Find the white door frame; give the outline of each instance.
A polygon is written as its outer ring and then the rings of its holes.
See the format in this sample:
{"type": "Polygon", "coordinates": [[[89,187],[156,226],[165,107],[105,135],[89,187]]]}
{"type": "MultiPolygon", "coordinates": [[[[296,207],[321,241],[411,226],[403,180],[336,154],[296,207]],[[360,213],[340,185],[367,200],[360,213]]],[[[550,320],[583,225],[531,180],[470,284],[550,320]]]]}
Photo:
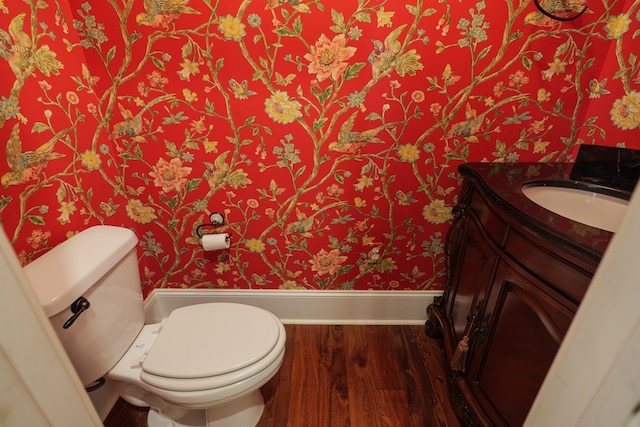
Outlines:
{"type": "Polygon", "coordinates": [[[16,256],[3,230],[0,230],[0,324],[3,328],[0,332],[0,425],[5,427],[31,426],[35,427],[54,426],[74,426],[101,427],[102,423],[60,343],[24,274],[16,256]]]}

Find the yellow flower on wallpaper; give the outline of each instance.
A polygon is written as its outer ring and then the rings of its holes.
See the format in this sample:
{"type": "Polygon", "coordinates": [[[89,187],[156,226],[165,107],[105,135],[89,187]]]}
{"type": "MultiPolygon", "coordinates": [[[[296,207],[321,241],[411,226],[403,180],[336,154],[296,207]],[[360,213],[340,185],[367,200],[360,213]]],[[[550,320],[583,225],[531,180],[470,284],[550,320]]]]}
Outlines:
{"type": "Polygon", "coordinates": [[[392,25],[392,21],[391,21],[395,13],[394,11],[386,11],[385,12],[384,7],[380,7],[380,10],[376,12],[377,20],[377,27],[391,27],[392,25]]]}
{"type": "Polygon", "coordinates": [[[225,38],[225,39],[237,41],[241,41],[243,36],[246,35],[245,29],[245,25],[241,23],[239,19],[231,15],[227,15],[220,18],[219,21],[218,28],[225,38]]]}
{"type": "Polygon", "coordinates": [[[423,218],[429,222],[433,224],[441,224],[446,222],[450,220],[452,216],[451,208],[446,205],[444,200],[439,199],[433,201],[428,205],[424,206],[423,211],[423,218]]]}
{"type": "Polygon", "coordinates": [[[74,202],[67,202],[61,201],[58,210],[61,214],[57,219],[61,224],[65,224],[70,222],[70,215],[77,210],[74,202]]]}
{"type": "Polygon", "coordinates": [[[163,192],[167,193],[173,190],[180,192],[186,187],[187,179],[193,168],[183,166],[182,160],[178,158],[173,158],[168,162],[161,157],[148,175],[154,178],[154,185],[157,187],[161,187],[163,192]]]}
{"type": "Polygon", "coordinates": [[[411,144],[404,144],[399,147],[398,151],[398,155],[402,161],[406,162],[410,162],[412,163],[418,160],[420,154],[418,149],[415,145],[411,144]]]}
{"type": "Polygon", "coordinates": [[[277,91],[271,97],[265,100],[265,111],[270,118],[277,123],[284,124],[289,124],[302,117],[301,111],[302,106],[299,102],[289,99],[289,95],[285,92],[281,91],[277,91]]]}
{"type": "Polygon", "coordinates": [[[299,290],[306,289],[302,286],[298,285],[295,281],[291,280],[286,280],[278,287],[281,289],[288,289],[299,290]]]}
{"type": "Polygon", "coordinates": [[[144,206],[140,200],[136,199],[132,199],[127,202],[126,210],[128,217],[134,221],[140,224],[147,224],[151,222],[157,218],[152,207],[144,206]]]}
{"type": "Polygon", "coordinates": [[[86,167],[88,170],[92,170],[99,169],[101,162],[100,156],[96,152],[92,150],[86,150],[81,156],[81,161],[82,165],[86,167]]]}
{"type": "Polygon", "coordinates": [[[629,17],[625,14],[622,14],[611,17],[608,22],[604,27],[608,38],[613,39],[618,39],[622,37],[622,35],[628,31],[631,21],[629,17]]]}
{"type": "Polygon", "coordinates": [[[640,125],[640,92],[632,91],[627,95],[623,96],[622,99],[617,99],[614,103],[610,113],[614,125],[623,130],[630,130],[638,128],[640,125]]]}
{"type": "Polygon", "coordinates": [[[245,245],[250,251],[251,252],[261,253],[265,250],[265,246],[263,242],[258,239],[252,238],[246,240],[245,245]]]}
{"type": "Polygon", "coordinates": [[[187,88],[184,88],[182,92],[184,97],[185,101],[190,102],[195,102],[198,100],[196,91],[194,92],[187,88]]]}
{"type": "Polygon", "coordinates": [[[335,81],[343,74],[348,65],[347,61],[356,53],[356,47],[346,47],[346,39],[344,34],[336,35],[331,41],[323,33],[311,48],[311,53],[304,54],[304,58],[310,62],[308,69],[309,74],[316,74],[316,79],[320,82],[330,77],[335,81]]]}
{"type": "MultiPolygon", "coordinates": [[[[183,62],[179,64],[182,67],[178,74],[181,80],[185,80],[190,81],[190,76],[200,73],[199,65],[197,62],[193,62],[186,58],[184,58],[183,62]]],[[[151,80],[152,86],[153,86],[156,80],[151,80]]]]}

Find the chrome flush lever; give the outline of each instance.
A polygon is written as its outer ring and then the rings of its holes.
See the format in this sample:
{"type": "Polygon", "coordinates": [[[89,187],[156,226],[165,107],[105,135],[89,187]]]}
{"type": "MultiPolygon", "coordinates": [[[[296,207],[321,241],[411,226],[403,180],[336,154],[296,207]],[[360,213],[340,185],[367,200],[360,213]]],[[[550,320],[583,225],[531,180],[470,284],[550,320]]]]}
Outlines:
{"type": "Polygon", "coordinates": [[[70,327],[82,313],[90,307],[90,303],[85,297],[81,296],[71,304],[71,310],[73,314],[71,318],[70,318],[64,323],[63,328],[66,329],[70,327]]]}

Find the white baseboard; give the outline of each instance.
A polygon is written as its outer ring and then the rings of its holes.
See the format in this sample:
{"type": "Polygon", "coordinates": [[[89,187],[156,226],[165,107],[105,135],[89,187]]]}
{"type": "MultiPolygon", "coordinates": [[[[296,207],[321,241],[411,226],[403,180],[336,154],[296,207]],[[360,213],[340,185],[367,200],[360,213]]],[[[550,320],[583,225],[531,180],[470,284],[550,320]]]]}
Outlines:
{"type": "Polygon", "coordinates": [[[201,303],[220,302],[228,302],[241,303],[262,308],[273,313],[285,324],[367,324],[371,325],[394,324],[423,324],[426,320],[426,307],[433,302],[433,298],[442,294],[442,291],[301,291],[261,290],[155,289],[145,300],[146,323],[156,323],[167,317],[171,311],[177,308],[201,303]]]}

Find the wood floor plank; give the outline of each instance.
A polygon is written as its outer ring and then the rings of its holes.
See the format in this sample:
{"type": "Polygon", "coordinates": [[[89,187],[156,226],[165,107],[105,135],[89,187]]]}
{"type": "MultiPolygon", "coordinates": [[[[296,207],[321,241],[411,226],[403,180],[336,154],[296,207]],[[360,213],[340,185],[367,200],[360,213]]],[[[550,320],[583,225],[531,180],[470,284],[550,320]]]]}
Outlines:
{"type": "Polygon", "coordinates": [[[262,391],[265,402],[265,409],[262,417],[257,427],[287,427],[287,417],[283,414],[287,414],[289,410],[291,390],[291,377],[293,370],[293,357],[288,357],[288,353],[295,347],[296,325],[285,325],[287,337],[285,347],[285,355],[281,367],[274,377],[269,382],[263,386],[262,391]]]}
{"type": "Polygon", "coordinates": [[[341,326],[317,325],[310,325],[305,327],[305,334],[296,334],[293,351],[293,373],[291,379],[290,402],[287,417],[288,422],[287,426],[302,426],[315,427],[334,426],[338,427],[349,426],[347,407],[348,398],[345,380],[344,340],[341,326]]]}
{"type": "MultiPolygon", "coordinates": [[[[447,376],[440,341],[426,337],[423,326],[383,326],[285,325],[287,336],[285,355],[280,371],[262,388],[266,408],[257,427],[461,427],[448,400],[447,376]]],[[[134,407],[120,399],[105,421],[105,427],[146,427],[146,410],[134,407]]]]}

